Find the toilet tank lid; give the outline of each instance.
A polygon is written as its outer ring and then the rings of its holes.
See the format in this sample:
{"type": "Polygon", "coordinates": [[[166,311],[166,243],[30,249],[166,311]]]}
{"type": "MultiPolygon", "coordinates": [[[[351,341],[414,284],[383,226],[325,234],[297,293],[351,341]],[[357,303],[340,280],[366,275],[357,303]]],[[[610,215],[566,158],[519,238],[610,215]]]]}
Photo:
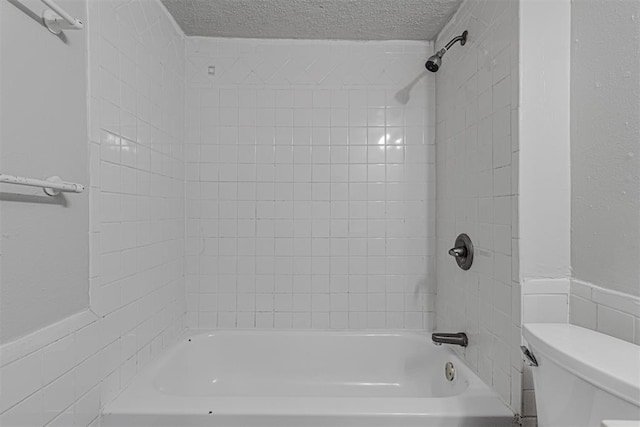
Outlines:
{"type": "Polygon", "coordinates": [[[570,324],[538,323],[532,323],[523,325],[523,335],[534,355],[539,354],[545,356],[582,379],[636,406],[640,406],[640,346],[594,331],[570,324]]]}

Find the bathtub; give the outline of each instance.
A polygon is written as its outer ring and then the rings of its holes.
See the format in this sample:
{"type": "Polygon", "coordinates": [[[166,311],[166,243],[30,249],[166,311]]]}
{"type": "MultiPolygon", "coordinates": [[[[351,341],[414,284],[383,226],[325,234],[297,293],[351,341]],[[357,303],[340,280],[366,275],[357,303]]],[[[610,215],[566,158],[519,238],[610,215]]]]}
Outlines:
{"type": "Polygon", "coordinates": [[[102,426],[243,426],[298,426],[394,426],[512,426],[514,415],[488,387],[481,382],[448,348],[433,345],[425,334],[403,332],[262,331],[239,331],[190,332],[177,344],[141,371],[130,384],[103,412],[102,426]],[[454,379],[449,382],[445,376],[446,362],[452,362],[455,369],[454,379]]]}

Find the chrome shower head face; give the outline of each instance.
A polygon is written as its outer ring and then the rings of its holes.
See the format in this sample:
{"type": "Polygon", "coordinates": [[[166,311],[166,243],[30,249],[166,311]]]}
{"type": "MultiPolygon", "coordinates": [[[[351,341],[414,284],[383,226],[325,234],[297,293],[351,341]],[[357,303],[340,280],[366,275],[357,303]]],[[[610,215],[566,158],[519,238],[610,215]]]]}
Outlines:
{"type": "Polygon", "coordinates": [[[438,55],[432,55],[427,61],[425,64],[426,69],[432,72],[437,72],[441,65],[442,61],[440,56],[438,55]]]}
{"type": "Polygon", "coordinates": [[[442,58],[446,52],[447,50],[443,48],[435,54],[428,58],[427,63],[426,61],[425,66],[429,71],[434,72],[434,73],[438,71],[442,63],[442,58]]]}

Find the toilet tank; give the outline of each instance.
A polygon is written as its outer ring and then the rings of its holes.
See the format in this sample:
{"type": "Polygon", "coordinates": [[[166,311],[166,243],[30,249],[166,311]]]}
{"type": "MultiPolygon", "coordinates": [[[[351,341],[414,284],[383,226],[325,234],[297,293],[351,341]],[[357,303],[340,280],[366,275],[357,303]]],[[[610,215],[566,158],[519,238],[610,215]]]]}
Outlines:
{"type": "Polygon", "coordinates": [[[614,419],[623,420],[637,420],[640,426],[640,346],[635,345],[591,330],[568,324],[524,324],[523,335],[539,366],[532,368],[535,389],[538,423],[539,427],[579,427],[594,426],[599,427],[602,420],[614,419]]]}

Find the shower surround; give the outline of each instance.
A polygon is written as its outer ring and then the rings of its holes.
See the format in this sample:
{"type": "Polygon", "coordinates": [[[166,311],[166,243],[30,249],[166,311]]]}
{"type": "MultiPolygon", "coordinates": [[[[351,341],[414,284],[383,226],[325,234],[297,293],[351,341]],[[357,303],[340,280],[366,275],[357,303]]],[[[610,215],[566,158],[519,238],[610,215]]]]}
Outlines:
{"type": "Polygon", "coordinates": [[[189,38],[186,42],[187,80],[187,325],[193,328],[385,328],[432,329],[434,317],[434,274],[432,254],[435,220],[434,78],[424,70],[423,61],[434,51],[431,42],[354,42],[189,38]]]}
{"type": "MultiPolygon", "coordinates": [[[[439,37],[437,47],[468,28],[471,43],[448,54],[438,74],[426,73],[423,63],[434,51],[432,42],[369,42],[289,41],[186,38],[158,1],[88,2],[89,102],[90,202],[89,211],[90,303],[86,311],[3,346],[1,375],[13,392],[0,395],[0,424],[13,425],[29,416],[32,425],[99,425],[99,411],[119,393],[140,370],[176,340],[185,325],[192,328],[383,328],[432,329],[435,322],[435,184],[436,78],[438,82],[438,279],[438,325],[441,330],[469,330],[472,344],[462,356],[518,412],[521,408],[520,388],[517,202],[518,124],[506,125],[506,110],[517,108],[517,2],[509,2],[508,12],[501,11],[502,2],[467,1],[439,37]],[[457,231],[467,231],[479,246],[477,282],[460,276],[447,252],[457,231]],[[465,177],[482,192],[466,193],[453,168],[483,162],[483,170],[465,177]],[[511,103],[496,101],[509,89],[511,103]]],[[[533,414],[532,395],[525,390],[524,414],[533,414]]]]}

